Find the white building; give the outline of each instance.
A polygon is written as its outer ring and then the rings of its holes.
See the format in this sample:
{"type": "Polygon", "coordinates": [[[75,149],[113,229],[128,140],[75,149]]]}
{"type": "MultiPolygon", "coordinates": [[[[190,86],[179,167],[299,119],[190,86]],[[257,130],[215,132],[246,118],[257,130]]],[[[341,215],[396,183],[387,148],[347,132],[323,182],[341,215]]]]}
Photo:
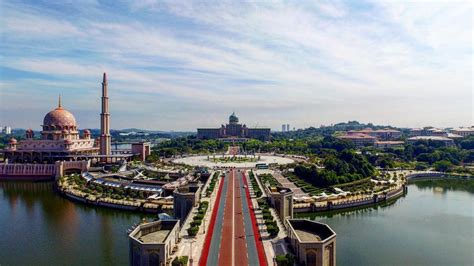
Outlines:
{"type": "Polygon", "coordinates": [[[2,131],[1,133],[8,135],[12,134],[11,133],[11,127],[7,126],[3,126],[5,127],[2,127],[2,131]]]}
{"type": "Polygon", "coordinates": [[[447,137],[435,136],[416,136],[407,139],[407,142],[411,144],[415,143],[418,141],[428,141],[439,142],[443,142],[445,145],[450,146],[454,145],[454,143],[453,139],[447,137]]]}
{"type": "Polygon", "coordinates": [[[451,133],[462,136],[462,137],[471,136],[469,135],[474,135],[474,127],[471,127],[467,128],[458,128],[451,130],[451,133]]]}

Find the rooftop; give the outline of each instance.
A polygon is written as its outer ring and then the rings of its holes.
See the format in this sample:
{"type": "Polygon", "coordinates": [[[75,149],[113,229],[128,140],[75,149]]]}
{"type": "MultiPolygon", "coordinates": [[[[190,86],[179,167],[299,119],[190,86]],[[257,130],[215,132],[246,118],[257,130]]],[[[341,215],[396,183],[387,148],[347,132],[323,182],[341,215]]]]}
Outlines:
{"type": "Polygon", "coordinates": [[[404,144],[404,141],[377,141],[376,144],[394,144],[392,145],[400,144],[404,144]]]}
{"type": "Polygon", "coordinates": [[[128,236],[135,240],[145,244],[159,244],[164,243],[177,224],[179,224],[179,220],[161,220],[152,222],[141,224],[130,233],[128,236]]]}
{"type": "Polygon", "coordinates": [[[320,236],[313,233],[314,232],[307,231],[300,229],[295,229],[295,233],[297,234],[301,241],[307,242],[311,241],[312,242],[317,242],[321,241],[321,240],[320,236]]]}
{"type": "Polygon", "coordinates": [[[149,234],[142,235],[141,237],[137,238],[144,243],[163,243],[166,239],[166,238],[171,231],[172,230],[163,229],[165,230],[160,230],[148,233],[149,234]]]}
{"type": "Polygon", "coordinates": [[[343,139],[375,139],[377,138],[366,134],[358,133],[355,134],[339,136],[338,138],[343,139]]]}
{"type": "Polygon", "coordinates": [[[288,219],[288,222],[291,228],[301,242],[323,242],[335,236],[336,234],[328,225],[310,220],[306,219],[288,219]]]}
{"type": "Polygon", "coordinates": [[[472,128],[458,128],[451,130],[454,131],[460,131],[469,132],[474,131],[474,127],[470,127],[472,128]]]}
{"type": "Polygon", "coordinates": [[[352,133],[369,133],[373,132],[380,133],[399,133],[400,131],[395,129],[387,128],[374,130],[371,128],[364,128],[366,129],[358,130],[351,130],[347,132],[352,133]]]}
{"type": "Polygon", "coordinates": [[[451,139],[446,137],[438,136],[414,136],[416,137],[411,137],[407,139],[410,140],[432,140],[447,141],[451,141],[451,139]]]}

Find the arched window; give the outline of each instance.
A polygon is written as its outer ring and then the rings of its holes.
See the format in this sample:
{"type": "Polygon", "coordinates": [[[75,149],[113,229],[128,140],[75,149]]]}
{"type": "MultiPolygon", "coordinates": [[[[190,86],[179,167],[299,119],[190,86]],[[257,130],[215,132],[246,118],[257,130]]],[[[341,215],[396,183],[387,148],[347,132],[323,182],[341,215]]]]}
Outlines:
{"type": "Polygon", "coordinates": [[[153,265],[159,265],[160,261],[160,257],[158,253],[154,252],[153,252],[149,254],[149,264],[150,266],[153,265]]]}
{"type": "Polygon", "coordinates": [[[313,250],[307,250],[306,259],[306,265],[309,266],[316,266],[316,260],[317,256],[315,251],[313,250]]]}
{"type": "Polygon", "coordinates": [[[53,134],[48,134],[47,137],[48,140],[53,140],[53,134]]]}

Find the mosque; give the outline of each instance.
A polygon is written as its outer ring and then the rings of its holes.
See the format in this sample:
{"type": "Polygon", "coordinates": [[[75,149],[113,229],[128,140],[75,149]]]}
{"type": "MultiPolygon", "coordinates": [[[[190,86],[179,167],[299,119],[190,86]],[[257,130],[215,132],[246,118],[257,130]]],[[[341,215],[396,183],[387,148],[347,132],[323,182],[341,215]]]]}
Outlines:
{"type": "Polygon", "coordinates": [[[34,130],[28,129],[25,134],[26,139],[19,141],[13,138],[9,140],[8,146],[4,153],[5,158],[10,163],[50,163],[56,160],[60,160],[64,156],[75,154],[98,154],[99,150],[97,141],[91,138],[91,132],[86,129],[82,131],[82,137],[78,131],[75,118],[72,113],[62,107],[60,98],[58,107],[46,114],[43,120],[41,135],[41,139],[34,139],[34,130]]]}
{"type": "Polygon", "coordinates": [[[35,139],[34,133],[32,129],[25,130],[25,139],[18,141],[14,138],[10,139],[7,148],[3,151],[5,162],[10,163],[52,163],[62,160],[66,161],[81,157],[100,156],[111,156],[110,114],[109,112],[107,80],[107,76],[104,72],[102,86],[102,99],[101,128],[101,133],[99,139],[92,139],[90,130],[86,129],[80,133],[74,115],[63,107],[59,96],[58,107],[47,113],[43,120],[41,135],[40,139],[35,139]]]}
{"type": "Polygon", "coordinates": [[[248,128],[244,123],[243,125],[239,123],[239,118],[235,115],[234,111],[229,117],[229,123],[218,128],[197,128],[197,139],[210,139],[231,140],[245,140],[251,138],[266,141],[270,139],[270,128],[248,128]]]}

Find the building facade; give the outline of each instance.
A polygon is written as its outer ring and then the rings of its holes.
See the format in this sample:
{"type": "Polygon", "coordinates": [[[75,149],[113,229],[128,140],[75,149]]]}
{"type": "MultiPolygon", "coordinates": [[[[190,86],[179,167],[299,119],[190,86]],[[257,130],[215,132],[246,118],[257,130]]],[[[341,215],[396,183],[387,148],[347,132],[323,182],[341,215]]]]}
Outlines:
{"type": "Polygon", "coordinates": [[[446,137],[436,136],[414,136],[416,137],[411,137],[407,139],[407,141],[409,144],[413,144],[419,141],[424,141],[439,142],[443,143],[447,146],[453,146],[454,144],[454,140],[450,138],[446,137]]]}
{"type": "Polygon", "coordinates": [[[179,241],[180,224],[179,220],[161,220],[142,224],[136,227],[129,235],[129,265],[135,266],[170,265],[170,257],[173,250],[177,245],[179,241]]]}
{"type": "Polygon", "coordinates": [[[471,128],[458,128],[451,130],[451,133],[464,137],[471,136],[469,135],[474,135],[474,127],[469,127],[471,128]]]}
{"type": "Polygon", "coordinates": [[[285,221],[289,219],[293,218],[293,196],[294,194],[291,189],[283,187],[276,187],[274,191],[267,187],[266,186],[267,191],[267,195],[270,195],[269,199],[271,204],[276,210],[278,214],[281,221],[285,221]]]}
{"type": "Polygon", "coordinates": [[[12,130],[10,126],[6,126],[2,127],[1,133],[6,135],[10,135],[12,132],[12,130]]]}
{"type": "Polygon", "coordinates": [[[296,259],[299,264],[309,266],[332,266],[336,265],[336,234],[328,225],[310,220],[304,219],[287,219],[287,231],[290,244],[293,249],[296,256],[296,259]]]}
{"type": "Polygon", "coordinates": [[[33,130],[29,129],[25,132],[25,139],[18,141],[14,138],[10,139],[7,147],[4,151],[4,158],[9,163],[50,163],[66,158],[71,155],[97,155],[99,150],[97,141],[92,138],[90,131],[86,129],[82,131],[82,137],[78,130],[75,118],[72,113],[63,108],[59,97],[58,107],[48,113],[44,116],[40,139],[35,139],[33,130]]]}
{"type": "Polygon", "coordinates": [[[196,182],[189,182],[186,186],[182,186],[177,188],[173,191],[173,210],[175,218],[181,220],[179,221],[184,222],[184,221],[193,207],[198,205],[200,199],[201,189],[200,185],[196,182]]]}
{"type": "Polygon", "coordinates": [[[233,112],[229,117],[229,123],[218,128],[197,128],[197,139],[223,139],[227,138],[246,139],[251,138],[266,141],[270,139],[270,128],[249,128],[244,124],[240,124],[237,116],[233,112]]]}
{"type": "Polygon", "coordinates": [[[151,143],[149,142],[139,142],[137,143],[132,143],[131,146],[131,150],[133,154],[137,154],[137,156],[141,161],[145,161],[148,156],[151,155],[151,143]]]}
{"type": "Polygon", "coordinates": [[[356,134],[354,133],[349,135],[349,134],[337,137],[338,139],[343,140],[349,141],[351,142],[357,147],[371,146],[374,145],[377,140],[377,138],[373,136],[365,134],[359,133],[356,134]]]}
{"type": "Polygon", "coordinates": [[[388,128],[382,129],[374,130],[370,128],[365,128],[367,129],[357,130],[352,130],[347,132],[347,135],[356,135],[363,134],[371,136],[376,138],[379,140],[392,140],[400,138],[402,134],[401,131],[393,129],[388,128]]]}

